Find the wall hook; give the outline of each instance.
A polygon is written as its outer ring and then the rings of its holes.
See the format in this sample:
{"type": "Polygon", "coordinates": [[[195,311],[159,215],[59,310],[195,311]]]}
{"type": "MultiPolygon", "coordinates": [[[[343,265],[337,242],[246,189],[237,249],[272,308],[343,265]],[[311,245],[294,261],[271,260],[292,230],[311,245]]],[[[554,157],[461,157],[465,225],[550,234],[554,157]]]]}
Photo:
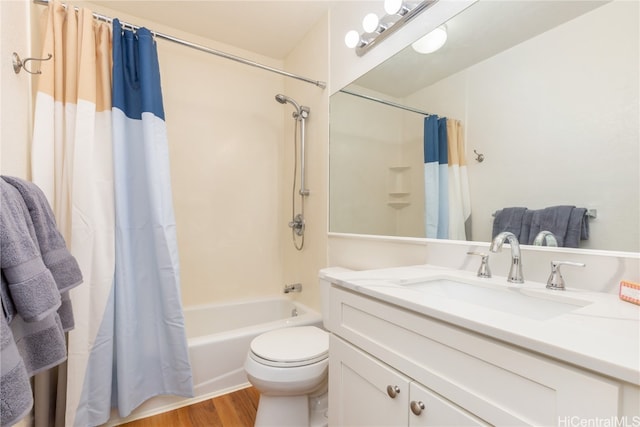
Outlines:
{"type": "Polygon", "coordinates": [[[46,61],[52,59],[52,54],[49,53],[47,58],[26,58],[23,60],[20,59],[19,55],[14,51],[12,56],[13,62],[13,68],[15,73],[18,74],[22,68],[23,69],[30,74],[41,74],[40,70],[36,71],[32,71],[25,66],[30,61],[46,61]]]}
{"type": "Polygon", "coordinates": [[[475,160],[479,163],[482,163],[484,160],[484,155],[482,153],[478,153],[475,149],[473,150],[476,156],[475,160]]]}

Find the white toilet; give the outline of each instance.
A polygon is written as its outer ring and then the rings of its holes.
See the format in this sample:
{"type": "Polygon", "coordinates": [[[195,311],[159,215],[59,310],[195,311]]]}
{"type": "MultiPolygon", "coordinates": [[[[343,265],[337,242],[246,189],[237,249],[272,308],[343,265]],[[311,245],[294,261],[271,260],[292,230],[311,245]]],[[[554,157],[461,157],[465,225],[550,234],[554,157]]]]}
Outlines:
{"type": "Polygon", "coordinates": [[[249,381],[260,393],[260,397],[255,427],[320,427],[327,426],[327,405],[329,336],[327,332],[314,326],[301,326],[279,329],[267,332],[253,339],[245,363],[245,369],[249,381]]]}

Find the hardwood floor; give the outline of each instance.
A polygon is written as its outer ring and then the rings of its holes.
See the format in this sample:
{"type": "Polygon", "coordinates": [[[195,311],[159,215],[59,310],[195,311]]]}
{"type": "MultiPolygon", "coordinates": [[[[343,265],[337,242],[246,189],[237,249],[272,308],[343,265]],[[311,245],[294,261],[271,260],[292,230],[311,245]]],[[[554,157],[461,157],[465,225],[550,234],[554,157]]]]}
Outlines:
{"type": "Polygon", "coordinates": [[[122,424],[123,427],[250,427],[254,425],[259,398],[259,393],[255,388],[250,387],[238,391],[158,415],[122,424]]]}

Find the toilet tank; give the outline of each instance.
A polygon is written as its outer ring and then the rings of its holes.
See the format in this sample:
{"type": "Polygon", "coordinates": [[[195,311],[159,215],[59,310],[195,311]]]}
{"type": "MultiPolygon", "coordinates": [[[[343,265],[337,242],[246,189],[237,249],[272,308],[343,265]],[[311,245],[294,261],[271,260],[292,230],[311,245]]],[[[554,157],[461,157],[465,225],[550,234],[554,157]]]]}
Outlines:
{"type": "Polygon", "coordinates": [[[320,294],[321,302],[321,308],[323,323],[324,328],[327,329],[329,312],[329,299],[331,283],[327,276],[327,275],[342,272],[354,271],[349,269],[340,267],[329,267],[320,270],[319,273],[320,294]]]}

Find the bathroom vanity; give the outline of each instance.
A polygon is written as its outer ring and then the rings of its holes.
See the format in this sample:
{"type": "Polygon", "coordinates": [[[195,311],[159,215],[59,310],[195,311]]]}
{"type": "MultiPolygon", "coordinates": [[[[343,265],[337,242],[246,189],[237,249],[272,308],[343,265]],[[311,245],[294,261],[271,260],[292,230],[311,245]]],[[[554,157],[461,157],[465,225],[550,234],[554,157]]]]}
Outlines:
{"type": "Polygon", "coordinates": [[[565,291],[548,290],[540,283],[509,284],[504,277],[481,279],[468,272],[425,265],[366,271],[340,271],[328,269],[321,272],[325,326],[331,331],[329,385],[329,426],[526,425],[546,426],[597,425],[638,425],[640,421],[640,307],[619,300],[617,295],[590,292],[569,288],[565,291]]]}

